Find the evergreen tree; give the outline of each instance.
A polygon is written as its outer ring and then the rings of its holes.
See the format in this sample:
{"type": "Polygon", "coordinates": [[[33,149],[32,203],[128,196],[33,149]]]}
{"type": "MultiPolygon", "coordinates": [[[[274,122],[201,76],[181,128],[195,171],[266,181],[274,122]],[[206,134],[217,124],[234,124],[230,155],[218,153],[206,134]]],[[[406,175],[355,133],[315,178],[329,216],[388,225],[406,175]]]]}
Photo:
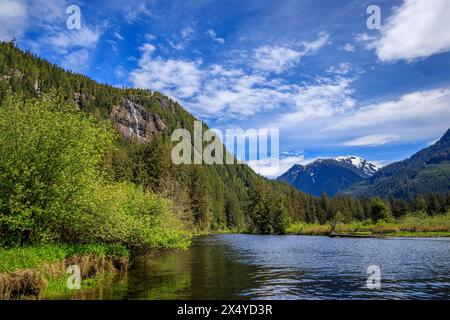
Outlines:
{"type": "Polygon", "coordinates": [[[322,224],[329,220],[331,217],[330,206],[330,202],[326,193],[324,192],[321,193],[320,202],[320,208],[319,210],[320,214],[320,218],[319,219],[321,223],[322,224]]]}
{"type": "Polygon", "coordinates": [[[370,207],[370,215],[373,222],[375,223],[379,221],[383,221],[387,222],[390,221],[391,217],[390,211],[389,207],[379,198],[375,198],[371,200],[370,207]]]}
{"type": "Polygon", "coordinates": [[[208,195],[206,187],[206,179],[204,171],[202,166],[192,166],[190,191],[191,195],[191,204],[195,222],[199,229],[203,231],[207,231],[210,229],[212,217],[211,212],[211,204],[208,195]]]}

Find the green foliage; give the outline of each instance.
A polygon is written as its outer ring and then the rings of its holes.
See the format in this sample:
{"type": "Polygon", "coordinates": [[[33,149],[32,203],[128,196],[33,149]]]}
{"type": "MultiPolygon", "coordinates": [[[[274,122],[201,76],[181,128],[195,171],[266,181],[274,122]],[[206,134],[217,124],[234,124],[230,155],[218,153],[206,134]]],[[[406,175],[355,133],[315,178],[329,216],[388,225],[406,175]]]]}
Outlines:
{"type": "Polygon", "coordinates": [[[253,231],[264,234],[283,234],[289,222],[288,213],[285,207],[285,199],[277,197],[277,193],[272,190],[266,185],[260,181],[258,181],[250,189],[249,203],[247,209],[252,225],[253,231]]]}
{"type": "Polygon", "coordinates": [[[338,224],[342,223],[345,221],[345,217],[343,215],[340,211],[337,211],[333,216],[330,221],[331,231],[332,233],[336,231],[336,226],[337,228],[338,224]]]}
{"type": "Polygon", "coordinates": [[[330,225],[323,225],[316,223],[293,223],[286,228],[286,233],[288,234],[309,235],[326,235],[330,234],[331,229],[330,225]]]}
{"type": "Polygon", "coordinates": [[[0,109],[0,232],[2,245],[23,245],[29,243],[60,241],[72,243],[83,242],[121,243],[135,249],[152,248],[185,248],[189,242],[189,235],[182,230],[177,218],[171,215],[169,202],[130,183],[120,183],[108,182],[103,173],[104,158],[113,150],[114,134],[109,125],[77,110],[75,106],[65,102],[57,94],[51,93],[40,99],[26,100],[19,96],[8,96],[0,109]]]}
{"type": "MultiPolygon", "coordinates": [[[[297,223],[293,223],[286,228],[286,233],[290,234],[313,235],[327,235],[332,231],[344,234],[367,235],[411,236],[422,236],[426,237],[435,236],[450,236],[450,212],[442,215],[429,216],[422,212],[412,212],[399,219],[388,222],[381,220],[374,224],[371,219],[364,221],[353,221],[346,223],[341,222],[339,223],[336,222],[335,228],[333,231],[333,221],[328,225],[297,223]]],[[[341,219],[335,216],[336,221],[341,219]]]]}
{"type": "Polygon", "coordinates": [[[430,216],[423,212],[415,212],[413,213],[409,213],[402,217],[399,221],[401,231],[418,232],[436,232],[441,231],[446,232],[450,232],[450,212],[447,212],[446,214],[430,216]]]}
{"type": "Polygon", "coordinates": [[[381,234],[397,236],[450,236],[450,212],[441,215],[429,216],[425,213],[421,212],[410,212],[401,218],[396,220],[392,219],[388,222],[379,219],[376,224],[370,219],[363,221],[352,221],[347,223],[343,222],[339,217],[334,217],[329,226],[317,224],[293,223],[286,228],[286,233],[291,234],[316,235],[328,235],[333,229],[333,222],[337,223],[334,230],[336,233],[369,235],[376,234],[381,234]]]}
{"type": "Polygon", "coordinates": [[[211,223],[212,216],[211,214],[210,201],[208,201],[207,187],[206,182],[206,177],[202,167],[194,166],[191,175],[191,184],[190,188],[192,205],[192,210],[194,214],[194,218],[196,223],[202,231],[208,231],[211,223]]]}
{"type": "Polygon", "coordinates": [[[387,222],[391,221],[391,216],[389,207],[380,199],[378,198],[373,198],[370,204],[370,216],[373,222],[375,223],[379,221],[382,221],[387,222]]]}
{"type": "Polygon", "coordinates": [[[88,214],[72,217],[66,224],[76,237],[67,240],[74,242],[89,242],[122,243],[135,250],[141,250],[147,248],[187,248],[190,238],[190,234],[182,229],[182,223],[170,212],[170,202],[130,183],[102,184],[96,183],[90,186],[89,195],[84,197],[81,205],[88,214]]]}
{"type": "Polygon", "coordinates": [[[86,256],[91,254],[100,257],[112,256],[117,257],[128,257],[129,253],[125,247],[117,244],[113,245],[99,244],[79,244],[75,245],[59,244],[44,244],[33,246],[27,246],[4,249],[6,248],[0,248],[0,272],[13,271],[18,269],[35,268],[39,269],[44,262],[48,264],[60,262],[75,255],[81,255],[86,256]]]}
{"type": "Polygon", "coordinates": [[[84,197],[87,183],[98,178],[98,169],[104,155],[111,146],[112,136],[111,131],[102,123],[96,123],[94,119],[77,111],[74,106],[63,102],[57,96],[50,94],[39,100],[25,102],[21,97],[8,97],[0,109],[0,228],[4,244],[21,244],[32,242],[55,240],[59,234],[60,222],[66,220],[72,215],[80,212],[79,200],[84,197]]]}

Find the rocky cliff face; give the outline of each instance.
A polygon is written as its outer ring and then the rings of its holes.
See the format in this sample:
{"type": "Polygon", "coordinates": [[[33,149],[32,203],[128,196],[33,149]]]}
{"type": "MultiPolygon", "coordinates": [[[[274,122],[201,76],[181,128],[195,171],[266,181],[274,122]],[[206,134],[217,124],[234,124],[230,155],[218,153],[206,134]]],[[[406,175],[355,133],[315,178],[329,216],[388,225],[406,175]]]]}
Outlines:
{"type": "Polygon", "coordinates": [[[129,139],[136,139],[141,143],[149,142],[153,135],[166,129],[167,125],[158,115],[146,111],[144,107],[128,99],[124,99],[124,104],[113,106],[110,116],[110,118],[117,126],[118,131],[125,137],[129,139]]]}

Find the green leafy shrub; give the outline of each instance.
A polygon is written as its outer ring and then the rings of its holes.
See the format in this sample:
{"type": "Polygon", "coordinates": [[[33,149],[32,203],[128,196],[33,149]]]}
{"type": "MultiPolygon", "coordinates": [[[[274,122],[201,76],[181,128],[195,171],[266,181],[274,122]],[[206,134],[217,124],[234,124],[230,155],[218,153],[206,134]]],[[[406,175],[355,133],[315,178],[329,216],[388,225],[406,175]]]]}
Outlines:
{"type": "Polygon", "coordinates": [[[400,230],[408,232],[434,232],[438,231],[449,232],[450,230],[450,211],[446,214],[441,215],[429,216],[423,212],[418,212],[416,213],[409,213],[407,214],[399,220],[400,230]]]}
{"type": "Polygon", "coordinates": [[[379,221],[383,221],[388,222],[392,220],[392,218],[389,207],[380,199],[379,198],[375,198],[371,200],[370,207],[370,215],[372,219],[373,222],[376,223],[379,221]]]}
{"type": "Polygon", "coordinates": [[[380,220],[377,224],[373,226],[372,231],[373,233],[378,234],[387,234],[396,233],[400,231],[398,224],[391,223],[387,223],[383,221],[380,220]]]}
{"type": "Polygon", "coordinates": [[[97,120],[93,117],[78,111],[75,105],[66,102],[53,92],[40,99],[25,100],[19,96],[8,96],[0,108],[0,245],[9,246],[51,242],[80,243],[96,242],[123,244],[133,249],[156,248],[186,248],[189,242],[189,234],[182,230],[181,225],[171,212],[169,202],[131,183],[117,183],[107,180],[103,173],[104,158],[113,150],[113,143],[116,137],[112,128],[107,122],[97,120]]]}
{"type": "Polygon", "coordinates": [[[42,244],[34,246],[27,246],[11,248],[0,248],[0,272],[11,271],[19,269],[37,269],[41,268],[44,262],[48,264],[57,263],[76,255],[84,256],[93,255],[100,257],[112,256],[117,258],[122,257],[128,257],[129,253],[127,249],[123,245],[115,244],[111,245],[90,243],[92,244],[77,244],[73,245],[63,244],[42,244]]]}

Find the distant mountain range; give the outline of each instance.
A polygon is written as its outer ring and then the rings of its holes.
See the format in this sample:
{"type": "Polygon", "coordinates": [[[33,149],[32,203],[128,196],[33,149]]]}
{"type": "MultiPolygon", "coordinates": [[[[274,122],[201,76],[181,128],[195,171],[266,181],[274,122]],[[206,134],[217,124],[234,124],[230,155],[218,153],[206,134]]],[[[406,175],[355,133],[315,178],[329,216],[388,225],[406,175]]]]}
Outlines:
{"type": "Polygon", "coordinates": [[[441,139],[431,146],[424,149],[416,153],[408,159],[385,166],[368,179],[359,181],[341,192],[344,194],[369,197],[374,196],[403,198],[404,199],[413,197],[417,195],[424,195],[432,193],[450,193],[450,128],[442,137],[441,139]]]}
{"type": "Polygon", "coordinates": [[[285,173],[278,178],[278,180],[286,182],[305,192],[318,196],[324,191],[329,196],[333,196],[338,192],[345,189],[358,181],[369,178],[379,170],[377,166],[359,157],[353,156],[342,156],[331,159],[318,159],[304,166],[297,164],[292,167],[285,173]]]}
{"type": "Polygon", "coordinates": [[[448,130],[439,141],[433,145],[418,152],[406,160],[396,162],[379,169],[373,164],[361,158],[353,156],[339,157],[332,159],[319,159],[304,166],[300,165],[295,165],[277,179],[286,182],[307,193],[319,195],[324,191],[329,197],[337,194],[370,197],[376,196],[401,198],[405,199],[420,195],[424,195],[432,193],[450,193],[450,130],[448,130]]]}

